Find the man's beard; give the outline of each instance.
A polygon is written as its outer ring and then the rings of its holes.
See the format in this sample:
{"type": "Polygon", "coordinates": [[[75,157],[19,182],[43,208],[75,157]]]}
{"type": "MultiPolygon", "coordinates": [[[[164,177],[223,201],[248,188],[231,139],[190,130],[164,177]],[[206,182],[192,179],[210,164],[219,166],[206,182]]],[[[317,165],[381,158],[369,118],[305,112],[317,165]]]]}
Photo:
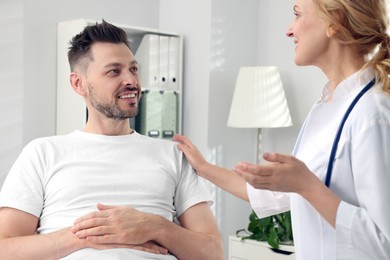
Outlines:
{"type": "Polygon", "coordinates": [[[95,94],[94,89],[90,84],[88,87],[90,94],[90,100],[93,107],[108,118],[116,120],[126,120],[126,119],[135,117],[138,113],[138,108],[137,104],[132,106],[136,109],[132,109],[128,111],[121,109],[119,105],[115,104],[111,104],[100,102],[95,98],[95,94]]]}

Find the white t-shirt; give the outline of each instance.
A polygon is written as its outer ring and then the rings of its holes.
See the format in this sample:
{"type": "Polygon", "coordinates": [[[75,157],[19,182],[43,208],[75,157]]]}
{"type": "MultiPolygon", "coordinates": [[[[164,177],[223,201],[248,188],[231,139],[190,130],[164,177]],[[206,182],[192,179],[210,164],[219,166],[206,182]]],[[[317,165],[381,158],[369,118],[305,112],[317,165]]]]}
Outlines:
{"type": "MultiPolygon", "coordinates": [[[[141,211],[158,214],[169,220],[173,221],[191,206],[203,201],[212,202],[209,195],[181,152],[177,148],[175,143],[171,141],[150,138],[136,133],[120,136],[106,136],[76,131],[68,135],[56,136],[36,139],[25,147],[11,169],[3,185],[0,200],[0,207],[12,207],[32,214],[40,218],[39,226],[37,232],[43,234],[55,231],[73,225],[73,221],[83,215],[96,210],[96,204],[100,203],[108,205],[126,205],[141,211]]],[[[99,250],[85,249],[70,255],[66,259],[100,259],[100,257],[110,255],[109,259],[138,259],[133,255],[139,255],[140,259],[177,259],[172,256],[160,256],[139,251],[126,249],[99,250]]]]}
{"type": "MultiPolygon", "coordinates": [[[[296,256],[296,260],[321,260],[344,259],[358,260],[381,259],[390,259],[390,209],[388,202],[390,194],[390,98],[380,90],[381,86],[376,85],[363,96],[352,111],[344,126],[337,150],[330,187],[342,200],[337,212],[336,229],[330,226],[307,201],[297,194],[277,193],[266,191],[257,190],[247,185],[252,206],[260,216],[265,216],[283,211],[291,207],[296,256]]],[[[354,98],[369,81],[373,78],[373,74],[368,70],[362,74],[362,82],[359,81],[359,71],[339,84],[335,91],[331,102],[325,102],[330,92],[328,83],[324,88],[322,97],[313,107],[304,123],[292,154],[304,162],[314,174],[324,182],[332,144],[337,130],[343,116],[354,98]]]]}

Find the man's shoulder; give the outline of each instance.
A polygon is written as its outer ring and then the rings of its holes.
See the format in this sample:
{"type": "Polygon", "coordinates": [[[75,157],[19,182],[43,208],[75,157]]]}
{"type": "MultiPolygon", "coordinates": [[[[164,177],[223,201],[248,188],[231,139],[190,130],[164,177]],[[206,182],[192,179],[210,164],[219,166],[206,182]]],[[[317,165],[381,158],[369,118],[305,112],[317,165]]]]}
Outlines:
{"type": "Polygon", "coordinates": [[[54,142],[61,141],[65,140],[70,138],[72,136],[69,134],[65,135],[53,135],[49,136],[39,137],[36,138],[31,141],[30,140],[30,144],[36,145],[39,144],[54,142]]]}
{"type": "Polygon", "coordinates": [[[72,138],[74,138],[69,134],[65,135],[54,135],[50,136],[38,137],[28,142],[24,148],[24,150],[29,150],[34,149],[32,150],[41,149],[45,149],[49,147],[53,147],[62,146],[62,144],[68,144],[70,143],[72,138]]]}

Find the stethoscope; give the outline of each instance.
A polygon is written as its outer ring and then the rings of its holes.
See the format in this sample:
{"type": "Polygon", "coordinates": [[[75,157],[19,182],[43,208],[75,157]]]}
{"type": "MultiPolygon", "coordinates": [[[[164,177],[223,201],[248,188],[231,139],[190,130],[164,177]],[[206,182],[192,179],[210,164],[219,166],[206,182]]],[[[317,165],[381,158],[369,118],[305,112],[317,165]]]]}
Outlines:
{"type": "Polygon", "coordinates": [[[337,132],[334,139],[329,159],[327,171],[326,175],[325,184],[328,188],[329,187],[332,175],[332,170],[338,145],[341,135],[342,130],[347,119],[352,110],[361,97],[375,84],[375,78],[374,78],[365,86],[355,98],[350,105],[344,115],[341,121],[337,132]]]}

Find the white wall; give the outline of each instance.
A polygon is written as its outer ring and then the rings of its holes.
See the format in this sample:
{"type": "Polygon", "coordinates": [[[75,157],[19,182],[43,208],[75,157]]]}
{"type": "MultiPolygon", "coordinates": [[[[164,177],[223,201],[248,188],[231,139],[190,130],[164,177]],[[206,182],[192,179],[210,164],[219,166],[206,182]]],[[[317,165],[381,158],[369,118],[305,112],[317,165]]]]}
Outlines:
{"type": "MultiPolygon", "coordinates": [[[[208,149],[208,156],[211,161],[223,167],[230,168],[239,161],[255,161],[256,129],[241,129],[226,127],[238,71],[241,66],[251,66],[256,65],[257,47],[257,31],[258,7],[259,1],[255,0],[238,1],[234,0],[214,0],[212,7],[211,40],[209,92],[208,149]]],[[[226,250],[228,246],[228,236],[234,234],[239,229],[246,228],[249,222],[248,218],[251,211],[249,203],[243,201],[227,193],[219,191],[219,219],[226,250]]]]}
{"type": "Polygon", "coordinates": [[[259,5],[258,14],[259,12],[258,30],[257,34],[258,40],[258,65],[273,65],[278,67],[280,71],[293,123],[293,127],[274,129],[264,129],[263,134],[263,149],[267,151],[275,151],[289,153],[292,149],[300,128],[309,110],[314,102],[319,98],[322,87],[326,81],[325,77],[319,69],[312,67],[299,67],[295,65],[294,60],[295,53],[293,39],[287,37],[286,34],[288,27],[294,18],[293,11],[293,1],[278,0],[272,1],[261,0],[259,5]]]}
{"type": "MultiPolygon", "coordinates": [[[[258,0],[239,1],[235,0],[203,0],[199,1],[165,0],[164,5],[160,5],[160,30],[174,30],[184,35],[184,45],[185,51],[184,58],[184,122],[183,131],[199,148],[208,160],[222,166],[230,168],[239,160],[253,161],[255,157],[255,145],[252,138],[256,136],[256,131],[228,128],[226,124],[235,83],[239,67],[243,65],[255,65],[257,53],[257,18],[258,0]]],[[[251,205],[215,188],[216,196],[216,215],[225,243],[225,251],[227,256],[228,236],[234,234],[236,230],[247,227],[251,205]]]]}
{"type": "Polygon", "coordinates": [[[160,5],[160,14],[159,29],[173,31],[183,35],[184,39],[184,59],[183,74],[184,80],[183,84],[184,91],[183,106],[183,132],[192,138],[203,152],[207,146],[207,137],[208,135],[207,126],[209,106],[208,107],[209,71],[210,43],[211,5],[211,0],[184,1],[182,0],[164,0],[160,5]]]}
{"type": "MultiPolygon", "coordinates": [[[[265,129],[263,133],[263,150],[290,153],[299,129],[311,105],[319,95],[321,86],[326,81],[319,70],[312,68],[297,68],[293,62],[294,54],[293,41],[285,37],[285,32],[293,16],[292,8],[293,2],[281,0],[212,0],[162,0],[111,0],[108,5],[106,1],[88,0],[81,1],[73,0],[64,1],[42,0],[20,0],[24,3],[23,16],[23,57],[24,85],[23,114],[18,116],[23,123],[23,136],[18,141],[24,144],[37,137],[55,134],[56,70],[56,22],[80,18],[99,19],[104,18],[108,21],[123,24],[153,28],[180,33],[184,35],[184,134],[189,136],[209,160],[219,165],[230,168],[240,160],[255,162],[256,129],[244,129],[228,128],[226,124],[235,83],[239,67],[251,65],[277,65],[280,70],[294,126],[283,129],[265,129]]],[[[217,217],[227,248],[227,237],[238,229],[247,227],[250,209],[249,205],[217,189],[217,217]]],[[[4,164],[4,169],[11,166],[4,164]]]]}
{"type": "Polygon", "coordinates": [[[18,155],[22,146],[23,106],[23,34],[23,5],[21,0],[2,0],[0,3],[0,33],[1,37],[0,44],[0,116],[0,186],[10,166],[18,155]]]}

